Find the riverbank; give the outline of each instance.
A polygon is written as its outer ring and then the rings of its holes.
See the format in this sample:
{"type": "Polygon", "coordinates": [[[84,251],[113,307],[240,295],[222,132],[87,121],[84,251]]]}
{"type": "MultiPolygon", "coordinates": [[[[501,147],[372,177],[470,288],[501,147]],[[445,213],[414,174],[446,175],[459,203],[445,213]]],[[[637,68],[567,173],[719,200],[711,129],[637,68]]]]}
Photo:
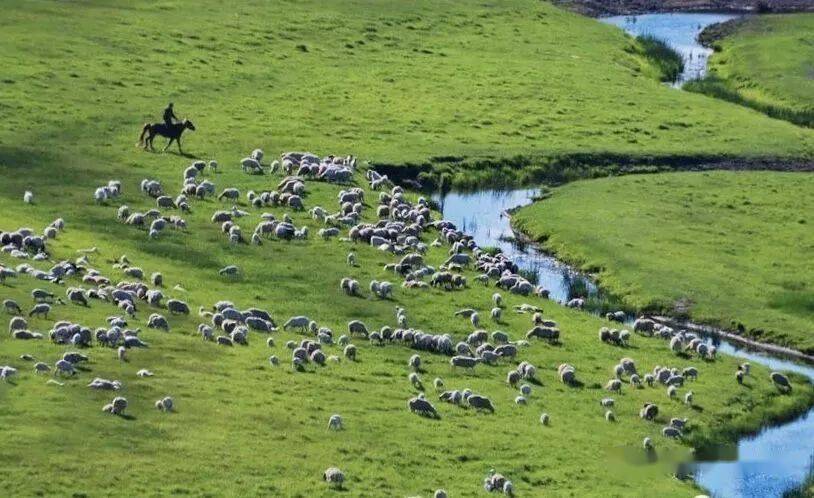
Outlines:
{"type": "Polygon", "coordinates": [[[704,43],[716,50],[710,60],[709,72],[707,78],[687,84],[686,90],[700,93],[754,109],[776,119],[784,120],[803,127],[814,128],[814,81],[811,77],[811,62],[814,58],[814,50],[807,38],[814,29],[814,13],[776,16],[754,16],[735,22],[724,23],[705,30],[699,38],[704,43]]]}
{"type": "Polygon", "coordinates": [[[814,335],[810,331],[812,294],[808,284],[811,273],[811,235],[805,213],[812,211],[806,207],[814,181],[810,175],[790,173],[717,171],[713,172],[626,176],[571,183],[555,190],[546,200],[518,211],[513,219],[516,226],[559,257],[581,269],[597,274],[601,284],[631,308],[648,313],[664,313],[673,317],[708,324],[760,342],[768,342],[814,355],[814,335]]]}
{"type": "Polygon", "coordinates": [[[396,180],[427,191],[446,190],[453,188],[466,191],[486,187],[510,188],[541,183],[555,185],[583,179],[592,179],[631,174],[649,174],[676,171],[756,171],[807,172],[814,171],[814,157],[751,157],[694,155],[678,154],[661,156],[629,155],[610,153],[577,153],[564,155],[517,156],[501,158],[454,156],[435,156],[424,162],[396,164],[372,161],[370,166],[396,180]]]}
{"type": "Polygon", "coordinates": [[[814,6],[811,2],[804,0],[553,0],[556,4],[585,15],[596,17],[620,15],[632,15],[654,13],[689,12],[764,13],[805,12],[814,11],[814,6]]]}

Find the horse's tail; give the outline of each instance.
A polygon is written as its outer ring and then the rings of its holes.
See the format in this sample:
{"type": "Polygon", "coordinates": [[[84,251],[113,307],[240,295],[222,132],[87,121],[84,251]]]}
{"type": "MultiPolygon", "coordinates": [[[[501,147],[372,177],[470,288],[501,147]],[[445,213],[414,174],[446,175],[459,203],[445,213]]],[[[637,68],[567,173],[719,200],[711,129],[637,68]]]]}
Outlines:
{"type": "Polygon", "coordinates": [[[146,134],[150,131],[151,125],[148,123],[143,126],[141,134],[139,138],[139,142],[138,142],[137,146],[142,146],[144,142],[144,138],[146,134]]]}

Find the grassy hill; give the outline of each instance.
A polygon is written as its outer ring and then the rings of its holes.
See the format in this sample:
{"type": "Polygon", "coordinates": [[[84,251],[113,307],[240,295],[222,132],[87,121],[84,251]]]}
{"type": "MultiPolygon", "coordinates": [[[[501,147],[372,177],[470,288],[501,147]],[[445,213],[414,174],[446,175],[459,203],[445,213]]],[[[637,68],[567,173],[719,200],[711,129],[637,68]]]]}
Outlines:
{"type": "Polygon", "coordinates": [[[545,241],[545,245],[562,256],[599,270],[602,283],[632,306],[688,313],[694,319],[734,328],[740,323],[744,333],[757,339],[791,345],[810,353],[814,352],[814,295],[809,283],[813,274],[814,239],[810,228],[814,179],[808,174],[759,172],[714,172],[706,173],[677,173],[611,178],[570,184],[555,190],[549,199],[519,211],[514,220],[525,231],[545,241]]]}
{"type": "Polygon", "coordinates": [[[722,156],[812,158],[814,133],[714,99],[664,87],[633,41],[619,30],[537,1],[514,0],[478,5],[446,0],[403,5],[391,2],[249,2],[236,7],[218,2],[60,2],[39,0],[7,3],[0,23],[1,63],[4,68],[0,106],[5,117],[0,126],[0,163],[5,168],[45,153],[58,163],[87,169],[96,163],[157,167],[150,158],[132,159],[130,148],[143,122],[156,119],[168,100],[176,102],[178,113],[193,120],[200,128],[187,144],[191,154],[212,154],[222,145],[234,154],[247,149],[254,137],[265,137],[278,149],[347,149],[380,164],[428,163],[436,170],[451,173],[465,168],[447,161],[464,159],[469,177],[479,174],[477,160],[510,161],[501,174],[523,178],[525,171],[554,162],[560,169],[576,163],[586,169],[594,160],[675,156],[714,158],[722,156]]]}
{"type": "Polygon", "coordinates": [[[689,89],[713,95],[754,108],[780,119],[784,119],[803,126],[814,127],[814,56],[810,35],[814,27],[814,14],[794,14],[751,17],[746,20],[722,25],[718,32],[723,37],[712,42],[718,52],[711,58],[709,76],[706,80],[691,84],[689,89]]]}
{"type": "MultiPolygon", "coordinates": [[[[705,97],[674,92],[653,81],[631,41],[609,28],[536,2],[508,2],[476,7],[469,3],[255,2],[236,7],[220,2],[29,2],[5,3],[0,32],[2,75],[0,142],[0,231],[27,226],[39,231],[58,216],[66,219],[66,230],[50,243],[51,260],[76,259],[80,248],[99,247],[89,263],[115,282],[125,278],[111,263],[124,254],[135,266],[164,273],[166,295],[188,301],[194,310],[222,299],[269,309],[278,323],[301,313],[342,334],[349,319],[363,319],[371,329],[395,324],[395,306],[406,307],[411,327],[463,338],[473,327],[452,312],[471,305],[488,314],[494,289],[473,285],[459,292],[396,289],[393,300],[347,297],[338,288],[342,277],[398,280],[382,266],[397,259],[373,248],[313,236],[320,226],[304,212],[290,212],[297,226],[310,225],[312,239],[287,243],[269,240],[262,246],[230,245],[209,216],[232,203],[193,200],[185,231],[166,230],[157,240],[114,219],[119,204],[143,211],[156,204],[137,189],[142,178],[158,178],[175,195],[190,157],[142,152],[133,147],[143,122],[155,119],[169,98],[199,129],[184,138],[190,156],[220,161],[221,172],[207,175],[219,188],[272,189],[280,179],[241,174],[237,161],[257,146],[273,156],[285,149],[307,149],[399,164],[441,155],[504,156],[614,150],[623,153],[669,153],[693,144],[706,153],[807,155],[812,139],[808,132],[705,97]],[[93,189],[113,178],[123,181],[124,197],[106,207],[92,202],[93,189]],[[244,275],[234,281],[217,276],[218,268],[237,263],[244,275]],[[344,257],[355,248],[361,266],[348,268],[344,257]],[[25,189],[34,191],[34,205],[21,202],[25,189]],[[757,128],[766,132],[747,139],[745,131],[757,128]]],[[[482,496],[481,478],[492,467],[512,478],[519,495],[625,496],[645,488],[660,496],[686,496],[696,490],[672,477],[675,460],[687,457],[688,446],[660,437],[660,429],[673,415],[691,418],[686,444],[724,439],[802,410],[814,401],[812,387],[795,376],[792,394],[780,395],[759,366],[742,387],[733,380],[736,362],[726,357],[712,362],[672,355],[662,340],[634,337],[628,349],[600,344],[596,331],[608,322],[541,300],[533,300],[563,331],[562,346],[533,342],[518,358],[537,364],[540,374],[528,407],[516,406],[504,376],[517,362],[452,372],[447,357],[422,353],[426,387],[439,375],[451,389],[469,388],[493,398],[496,414],[481,414],[436,402],[441,420],[427,420],[407,412],[406,401],[417,393],[407,380],[407,360],[415,351],[394,343],[381,347],[356,339],[360,358],[294,373],[285,342],[304,338],[293,332],[274,332],[275,347],[266,347],[264,335],[252,333],[247,347],[224,348],[201,340],[195,330],[203,317],[170,317],[170,333],[144,328],[152,310],[143,303],[131,322],[151,348],[129,351],[129,362],[119,362],[114,349],[89,348],[90,363],[62,386],[46,383],[20,355],[26,353],[51,364],[71,347],[0,337],[0,364],[18,367],[19,378],[0,384],[0,454],[6,462],[0,481],[7,496],[57,495],[426,496],[442,486],[453,496],[482,496]],[[617,397],[617,423],[606,423],[598,403],[613,366],[624,356],[632,356],[643,371],[657,365],[697,366],[701,377],[679,392],[695,391],[695,407],[668,400],[664,388],[625,389],[617,397]],[[84,387],[94,376],[121,380],[129,418],[101,413],[114,394],[84,387]],[[347,472],[346,492],[333,492],[320,481],[323,470],[333,464],[347,472]],[[582,387],[567,387],[556,380],[556,366],[565,361],[575,364],[582,387]],[[648,435],[656,440],[658,463],[642,466],[641,440],[648,435]],[[639,420],[638,408],[650,399],[663,408],[656,423],[639,420]],[[167,415],[152,404],[168,394],[176,399],[177,411],[167,415]],[[342,414],[347,430],[330,433],[325,427],[331,413],[342,414]],[[552,416],[548,428],[538,423],[542,411],[552,416]],[[136,377],[142,367],[154,371],[155,378],[136,377]],[[280,357],[279,368],[268,363],[271,353],[280,357]]],[[[75,320],[95,329],[120,310],[94,300],[89,307],[56,305],[49,319],[31,318],[31,329],[47,333],[55,320],[75,320]]],[[[31,306],[30,290],[45,287],[62,296],[67,285],[89,286],[72,277],[61,287],[23,276],[0,283],[0,297],[31,306]]],[[[530,317],[509,311],[528,299],[506,295],[505,323],[485,323],[518,339],[530,328],[530,317]]],[[[308,181],[305,205],[335,209],[340,187],[308,181]]],[[[288,209],[249,209],[243,195],[239,206],[251,213],[239,222],[247,235],[266,210],[281,218],[288,209]]],[[[447,256],[447,247],[430,249],[427,261],[436,266],[447,256]]],[[[374,219],[375,193],[368,192],[365,220],[374,219]]],[[[23,261],[0,252],[0,265],[16,266],[23,261]]],[[[52,262],[28,262],[36,268],[49,268],[52,262]]],[[[354,184],[366,186],[360,171],[354,184]]]]}

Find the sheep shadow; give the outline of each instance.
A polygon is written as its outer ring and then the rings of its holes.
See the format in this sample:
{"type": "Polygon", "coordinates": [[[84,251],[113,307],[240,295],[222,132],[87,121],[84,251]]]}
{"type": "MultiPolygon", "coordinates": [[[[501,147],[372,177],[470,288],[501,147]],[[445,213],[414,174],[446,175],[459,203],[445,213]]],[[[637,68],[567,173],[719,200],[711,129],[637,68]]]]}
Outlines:
{"type": "Polygon", "coordinates": [[[689,407],[693,410],[697,412],[702,413],[704,412],[704,408],[701,406],[694,404],[693,404],[689,407]]]}
{"type": "Polygon", "coordinates": [[[133,421],[137,420],[137,417],[134,416],[129,414],[121,414],[117,416],[128,421],[133,421]]]}

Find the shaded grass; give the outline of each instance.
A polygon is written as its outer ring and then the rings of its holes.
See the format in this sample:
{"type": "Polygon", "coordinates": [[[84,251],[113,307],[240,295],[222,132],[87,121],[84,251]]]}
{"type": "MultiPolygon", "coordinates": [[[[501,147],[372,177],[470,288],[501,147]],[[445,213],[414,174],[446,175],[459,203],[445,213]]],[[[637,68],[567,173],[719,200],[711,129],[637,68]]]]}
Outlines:
{"type": "Polygon", "coordinates": [[[661,81],[666,82],[676,82],[684,69],[684,63],[683,59],[679,53],[665,42],[653,35],[641,35],[636,38],[637,42],[642,46],[643,54],[661,73],[661,81]]]}

